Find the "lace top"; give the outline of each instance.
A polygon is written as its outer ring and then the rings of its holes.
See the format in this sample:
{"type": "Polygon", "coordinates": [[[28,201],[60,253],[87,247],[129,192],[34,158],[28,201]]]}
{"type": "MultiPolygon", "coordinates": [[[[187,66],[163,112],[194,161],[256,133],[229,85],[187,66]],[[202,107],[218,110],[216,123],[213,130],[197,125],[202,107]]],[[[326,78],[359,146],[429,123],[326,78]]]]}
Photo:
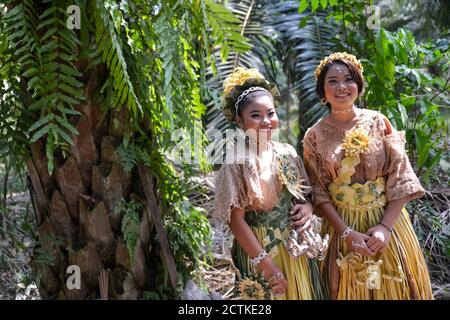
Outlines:
{"type": "MultiPolygon", "coordinates": [[[[291,145],[276,142],[272,142],[274,148],[266,152],[259,156],[254,156],[249,159],[240,159],[233,164],[223,164],[216,177],[215,194],[215,207],[212,213],[216,219],[224,220],[229,222],[232,209],[239,208],[245,211],[272,211],[278,202],[280,194],[283,189],[283,185],[282,180],[279,175],[277,160],[281,155],[289,155],[293,160],[297,167],[301,177],[303,185],[309,186],[309,182],[301,159],[295,150],[291,145]]],[[[309,187],[305,195],[311,192],[309,187]]]]}
{"type": "MultiPolygon", "coordinates": [[[[399,132],[395,130],[381,113],[365,109],[358,109],[361,113],[355,125],[361,126],[363,122],[370,136],[369,148],[366,152],[360,155],[361,163],[356,166],[355,173],[352,177],[352,183],[364,183],[369,180],[373,181],[383,176],[386,180],[386,191],[387,201],[391,201],[405,198],[409,200],[420,197],[424,194],[424,190],[412,168],[405,151],[405,139],[403,131],[399,132]]],[[[314,207],[324,202],[332,202],[327,190],[328,185],[336,178],[339,173],[340,162],[344,157],[344,151],[341,146],[346,131],[333,124],[328,117],[322,119],[307,131],[303,142],[305,167],[311,182],[313,190],[313,201],[314,207]]]]}

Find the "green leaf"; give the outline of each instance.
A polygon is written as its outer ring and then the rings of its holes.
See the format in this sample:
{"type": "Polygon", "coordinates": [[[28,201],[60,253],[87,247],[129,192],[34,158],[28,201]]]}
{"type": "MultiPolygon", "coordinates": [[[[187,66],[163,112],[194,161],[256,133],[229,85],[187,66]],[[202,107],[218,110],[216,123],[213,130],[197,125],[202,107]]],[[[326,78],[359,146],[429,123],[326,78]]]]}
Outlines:
{"type": "MultiPolygon", "coordinates": [[[[45,18],[50,15],[57,11],[59,9],[55,6],[53,6],[43,12],[39,17],[40,22],[41,21],[44,21],[44,17],[45,18]]],[[[52,19],[51,17],[50,19],[52,19]]]]}
{"type": "Polygon", "coordinates": [[[46,134],[50,131],[49,130],[53,128],[53,124],[50,123],[46,125],[39,130],[34,133],[30,141],[31,144],[35,142],[41,138],[46,134]]]}
{"type": "Polygon", "coordinates": [[[299,27],[301,28],[305,28],[307,25],[309,19],[309,15],[307,15],[301,19],[299,23],[299,27]]]}
{"type": "Polygon", "coordinates": [[[320,2],[322,9],[326,9],[327,5],[327,0],[320,0],[320,2]]]}
{"type": "Polygon", "coordinates": [[[315,12],[317,9],[319,5],[319,0],[311,0],[311,8],[312,12],[315,12]]]}
{"type": "Polygon", "coordinates": [[[52,36],[57,33],[58,28],[56,27],[54,27],[50,29],[42,36],[41,41],[44,42],[48,38],[52,36]]]}
{"type": "Polygon", "coordinates": [[[28,69],[22,74],[24,77],[31,77],[35,75],[39,71],[34,67],[32,67],[28,69]]]}
{"type": "Polygon", "coordinates": [[[23,4],[17,4],[19,5],[15,6],[10,10],[6,11],[6,13],[4,17],[6,19],[11,19],[17,15],[23,15],[23,4]]]}
{"type": "Polygon", "coordinates": [[[77,129],[68,122],[68,121],[57,115],[56,115],[55,119],[63,126],[67,129],[72,133],[76,135],[79,135],[79,133],[77,129]]]}
{"type": "Polygon", "coordinates": [[[57,22],[57,17],[52,17],[52,18],[44,20],[40,19],[40,21],[43,21],[37,26],[37,30],[39,30],[47,26],[48,25],[52,24],[57,22]]]}
{"type": "Polygon", "coordinates": [[[431,145],[428,142],[424,147],[418,150],[418,159],[417,164],[419,168],[422,168],[426,160],[428,159],[431,145]]]}
{"type": "Polygon", "coordinates": [[[14,42],[15,39],[20,39],[20,41],[26,32],[26,30],[24,29],[19,29],[19,30],[13,33],[8,36],[9,41],[14,42]]]}
{"type": "Polygon", "coordinates": [[[52,113],[51,113],[35,122],[29,129],[29,132],[33,131],[45,124],[53,120],[55,115],[52,113]]]}
{"type": "Polygon", "coordinates": [[[54,134],[50,134],[48,137],[46,145],[46,156],[48,160],[47,165],[48,171],[50,175],[53,173],[54,167],[54,159],[53,155],[55,147],[55,143],[54,134]]]}
{"type": "Polygon", "coordinates": [[[73,97],[78,99],[83,100],[85,99],[83,94],[82,91],[82,90],[73,89],[73,88],[63,83],[59,83],[59,88],[63,90],[65,92],[72,95],[73,97]]]}
{"type": "Polygon", "coordinates": [[[80,103],[80,101],[73,98],[73,97],[65,95],[66,94],[60,93],[58,97],[60,100],[70,105],[76,105],[80,103]]]}
{"type": "Polygon", "coordinates": [[[405,106],[399,102],[398,102],[397,106],[400,114],[401,124],[401,129],[404,129],[406,127],[408,120],[408,115],[405,106]]]}
{"type": "Polygon", "coordinates": [[[64,107],[59,107],[58,110],[67,115],[80,115],[82,114],[78,111],[73,109],[71,109],[64,107]]]}
{"type": "Polygon", "coordinates": [[[429,164],[423,176],[424,181],[428,184],[430,183],[430,176],[433,171],[435,168],[440,162],[443,152],[443,150],[440,150],[431,160],[430,166],[429,164]]]}
{"type": "Polygon", "coordinates": [[[68,143],[73,146],[74,145],[73,141],[67,133],[59,127],[55,126],[54,128],[57,133],[68,143]]]}
{"type": "Polygon", "coordinates": [[[305,11],[308,7],[309,3],[308,5],[308,0],[301,0],[300,3],[298,10],[299,15],[300,14],[305,11]]]}
{"type": "Polygon", "coordinates": [[[59,74],[59,78],[65,82],[65,83],[74,87],[81,88],[85,85],[81,82],[70,76],[68,76],[64,74],[59,74]]]}
{"type": "Polygon", "coordinates": [[[63,72],[67,75],[71,75],[72,76],[78,77],[82,76],[82,73],[77,70],[73,67],[65,64],[60,64],[60,68],[62,72],[63,72]]]}
{"type": "Polygon", "coordinates": [[[421,78],[418,72],[417,71],[417,70],[412,69],[411,72],[413,74],[416,79],[417,83],[417,87],[420,87],[421,85],[421,78]]]}
{"type": "Polygon", "coordinates": [[[404,94],[400,94],[401,102],[405,107],[409,107],[413,105],[415,105],[414,104],[416,100],[414,96],[409,96],[404,94]]]}
{"type": "Polygon", "coordinates": [[[379,53],[381,57],[385,58],[387,54],[388,50],[388,42],[385,30],[381,28],[377,35],[375,41],[376,45],[376,49],[378,53],[379,53]]]}

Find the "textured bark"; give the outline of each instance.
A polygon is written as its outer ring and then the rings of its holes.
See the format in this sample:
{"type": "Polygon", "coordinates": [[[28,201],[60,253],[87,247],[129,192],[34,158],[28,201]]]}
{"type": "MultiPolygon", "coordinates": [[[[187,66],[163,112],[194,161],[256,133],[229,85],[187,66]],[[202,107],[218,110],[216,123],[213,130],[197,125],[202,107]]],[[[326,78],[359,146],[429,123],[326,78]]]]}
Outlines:
{"type": "Polygon", "coordinates": [[[143,163],[138,163],[138,169],[139,175],[141,180],[148,205],[147,210],[148,219],[154,223],[159,243],[161,246],[164,261],[166,265],[168,270],[171,283],[173,288],[176,289],[177,279],[177,271],[176,267],[170,248],[166,233],[163,227],[160,214],[159,208],[157,205],[156,199],[153,193],[153,180],[149,176],[148,172],[143,163]]]}
{"type": "MultiPolygon", "coordinates": [[[[47,159],[45,155],[45,138],[34,143],[30,148],[32,157],[27,163],[32,201],[38,226],[39,240],[33,259],[33,267],[40,276],[39,290],[43,298],[55,299],[100,299],[99,282],[99,275],[102,270],[106,270],[108,281],[108,297],[112,299],[135,299],[142,296],[142,292],[154,290],[157,286],[155,273],[163,271],[164,265],[159,258],[159,246],[154,244],[155,234],[153,222],[149,222],[148,215],[149,208],[136,170],[130,173],[124,171],[117,149],[121,142],[126,125],[129,121],[126,109],[102,113],[99,106],[95,104],[93,96],[103,84],[105,71],[104,67],[98,67],[86,76],[86,103],[75,108],[83,114],[70,119],[80,133],[76,136],[72,136],[74,143],[67,158],[63,158],[62,154],[55,154],[55,171],[50,175],[47,170],[47,159]],[[116,211],[120,201],[134,199],[142,204],[141,221],[136,231],[137,243],[131,258],[122,233],[122,224],[123,214],[116,211]],[[81,288],[70,290],[67,285],[68,276],[67,269],[69,265],[78,265],[81,271],[81,288]],[[52,259],[42,262],[42,252],[52,259]]],[[[157,210],[157,204],[153,202],[151,210],[157,210]]],[[[153,199],[158,199],[157,195],[151,190],[153,199]]]]}
{"type": "Polygon", "coordinates": [[[52,196],[51,203],[51,207],[49,219],[51,224],[55,231],[56,236],[60,238],[65,240],[64,246],[69,246],[75,243],[76,239],[77,229],[72,220],[63,197],[62,196],[59,191],[56,190],[52,196]]]}
{"type": "Polygon", "coordinates": [[[103,201],[100,201],[96,207],[92,211],[88,211],[84,206],[83,202],[80,202],[80,222],[83,238],[90,243],[94,243],[101,260],[109,264],[113,262],[115,249],[114,246],[114,235],[112,231],[106,209],[103,201]]]}
{"type": "Polygon", "coordinates": [[[95,144],[94,136],[92,134],[90,126],[88,120],[86,116],[82,116],[79,121],[76,128],[80,134],[73,137],[74,145],[71,150],[74,157],[80,169],[81,178],[84,185],[89,190],[91,186],[91,171],[93,164],[97,163],[99,156],[95,144]]]}
{"type": "Polygon", "coordinates": [[[69,212],[76,221],[79,217],[79,210],[78,206],[79,200],[79,194],[86,194],[86,189],[82,181],[81,176],[78,165],[74,157],[70,156],[64,163],[60,168],[56,168],[56,177],[60,192],[62,193],[66,202],[69,212]]]}
{"type": "Polygon", "coordinates": [[[116,245],[115,260],[115,264],[129,270],[131,269],[130,258],[130,257],[123,241],[120,237],[117,241],[116,245]]]}

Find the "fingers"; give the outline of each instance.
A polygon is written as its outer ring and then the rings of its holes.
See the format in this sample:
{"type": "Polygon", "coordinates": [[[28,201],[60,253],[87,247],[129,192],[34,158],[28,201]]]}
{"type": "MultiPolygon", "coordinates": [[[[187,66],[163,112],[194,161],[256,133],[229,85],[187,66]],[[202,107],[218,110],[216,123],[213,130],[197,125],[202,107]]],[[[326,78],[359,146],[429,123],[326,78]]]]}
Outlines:
{"type": "Polygon", "coordinates": [[[290,215],[294,215],[299,214],[303,215],[308,216],[312,215],[312,211],[310,207],[308,205],[302,204],[296,204],[292,209],[291,208],[290,215]]]}
{"type": "Polygon", "coordinates": [[[370,257],[375,255],[375,252],[371,250],[366,246],[364,247],[359,249],[359,252],[365,256],[370,257]]]}
{"type": "Polygon", "coordinates": [[[275,274],[275,275],[271,277],[269,281],[269,285],[272,291],[275,295],[279,294],[283,294],[286,292],[287,288],[287,282],[282,272],[280,271],[275,274]]]}
{"type": "Polygon", "coordinates": [[[382,243],[375,243],[371,245],[368,244],[369,249],[376,253],[382,248],[384,247],[384,244],[382,243]]]}
{"type": "Polygon", "coordinates": [[[351,245],[352,249],[357,252],[360,253],[365,256],[372,256],[376,254],[376,251],[375,251],[368,247],[368,245],[364,239],[365,234],[361,234],[361,236],[360,237],[356,237],[355,240],[352,240],[351,245]]]}
{"type": "Polygon", "coordinates": [[[285,293],[287,291],[288,287],[288,285],[287,280],[283,279],[282,278],[282,282],[281,280],[285,293]]]}
{"type": "Polygon", "coordinates": [[[368,229],[366,233],[366,235],[367,235],[371,236],[374,230],[373,231],[373,227],[369,229],[368,229]]]}
{"type": "Polygon", "coordinates": [[[300,212],[295,212],[297,213],[294,213],[288,217],[288,219],[295,223],[296,222],[298,222],[303,216],[304,215],[300,212]]]}
{"type": "Polygon", "coordinates": [[[383,243],[379,243],[381,244],[375,246],[375,249],[371,250],[374,251],[379,252],[380,250],[386,247],[387,246],[383,243]]]}
{"type": "Polygon", "coordinates": [[[370,237],[368,241],[367,242],[367,246],[370,247],[374,246],[381,243],[380,240],[374,237],[370,237]]]}
{"type": "Polygon", "coordinates": [[[309,217],[302,217],[301,219],[292,222],[292,226],[296,227],[294,228],[300,228],[301,226],[302,230],[306,226],[310,224],[310,220],[309,217]]]}
{"type": "Polygon", "coordinates": [[[291,216],[295,214],[295,215],[300,213],[300,212],[302,208],[300,204],[297,204],[291,209],[290,214],[291,216]]]}
{"type": "Polygon", "coordinates": [[[304,214],[300,211],[302,210],[293,210],[295,211],[291,211],[290,216],[287,218],[294,223],[295,223],[302,219],[303,215],[304,214]]]}
{"type": "Polygon", "coordinates": [[[367,242],[367,246],[370,247],[380,246],[384,245],[384,241],[381,240],[373,237],[367,242]]]}
{"type": "Polygon", "coordinates": [[[291,216],[289,219],[291,220],[291,224],[294,228],[298,228],[305,229],[310,225],[310,217],[308,216],[303,216],[299,214],[295,216],[291,216]]]}
{"type": "Polygon", "coordinates": [[[271,290],[275,297],[276,296],[283,295],[284,293],[284,288],[282,286],[278,285],[271,287],[271,290]]]}
{"type": "Polygon", "coordinates": [[[278,280],[277,279],[277,284],[281,286],[283,289],[284,290],[282,291],[287,290],[287,283],[286,278],[285,280],[283,275],[283,278],[282,278],[278,280]]]}
{"type": "Polygon", "coordinates": [[[301,224],[300,231],[304,231],[304,230],[308,229],[308,228],[311,224],[311,220],[308,219],[302,226],[301,224]]]}
{"type": "Polygon", "coordinates": [[[362,234],[360,234],[362,239],[367,242],[367,241],[371,239],[371,237],[366,234],[360,233],[362,234]]]}
{"type": "Polygon", "coordinates": [[[385,245],[385,239],[383,235],[377,232],[373,232],[372,236],[367,242],[368,247],[372,248],[376,247],[378,248],[384,245],[385,245]]]}
{"type": "Polygon", "coordinates": [[[388,247],[388,243],[386,244],[387,243],[383,243],[383,244],[379,250],[377,251],[380,253],[384,253],[384,252],[388,247]]]}

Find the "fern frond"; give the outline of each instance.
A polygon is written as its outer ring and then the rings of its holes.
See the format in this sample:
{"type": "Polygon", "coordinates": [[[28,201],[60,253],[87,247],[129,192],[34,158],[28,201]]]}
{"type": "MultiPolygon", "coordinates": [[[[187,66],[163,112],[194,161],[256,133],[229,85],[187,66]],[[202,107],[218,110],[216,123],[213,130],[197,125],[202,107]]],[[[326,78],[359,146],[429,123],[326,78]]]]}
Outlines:
{"type": "Polygon", "coordinates": [[[97,45],[97,51],[102,60],[107,66],[111,77],[114,90],[113,102],[113,106],[119,108],[126,104],[128,108],[132,111],[135,116],[143,112],[142,107],[136,94],[128,72],[127,63],[124,57],[123,46],[120,35],[120,23],[126,23],[115,1],[104,1],[96,0],[92,7],[93,13],[92,18],[96,28],[96,33],[95,38],[97,45]],[[118,21],[119,29],[114,21],[118,21]]]}

